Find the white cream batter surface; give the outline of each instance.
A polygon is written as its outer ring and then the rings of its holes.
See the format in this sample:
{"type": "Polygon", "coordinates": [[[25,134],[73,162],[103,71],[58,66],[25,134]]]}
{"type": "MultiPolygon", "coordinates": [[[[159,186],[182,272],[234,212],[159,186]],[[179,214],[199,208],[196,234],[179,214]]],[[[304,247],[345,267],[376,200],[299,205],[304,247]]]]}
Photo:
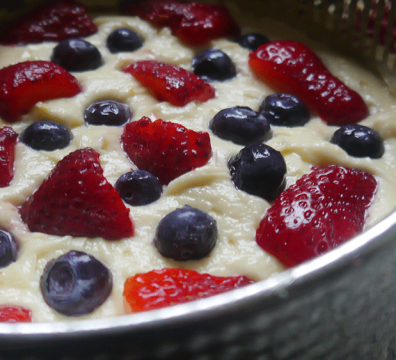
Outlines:
{"type": "MultiPolygon", "coordinates": [[[[15,176],[11,186],[0,189],[0,227],[10,231],[19,242],[21,248],[16,262],[0,270],[0,303],[17,304],[31,308],[34,321],[50,321],[70,319],[97,318],[124,313],[122,294],[125,279],[138,273],[165,267],[183,267],[222,276],[244,274],[259,281],[283,270],[283,265],[259,248],[255,240],[255,231],[269,204],[264,200],[234,188],[227,166],[227,160],[243,147],[214,136],[208,128],[209,121],[221,109],[236,106],[248,106],[257,111],[262,100],[273,91],[253,76],[248,64],[249,51],[228,40],[216,40],[207,46],[220,49],[227,53],[236,65],[238,76],[231,81],[210,83],[216,90],[216,97],[204,103],[193,102],[181,108],[157,100],[133,77],[120,71],[123,66],[140,60],[155,59],[191,70],[191,61],[197,50],[185,46],[166,29],[155,29],[145,21],[130,17],[97,17],[99,32],[85,39],[98,47],[106,64],[97,70],[73,74],[83,87],[83,92],[73,98],[40,102],[18,122],[11,126],[19,133],[33,122],[44,119],[57,121],[71,129],[74,138],[71,145],[64,149],[51,152],[33,150],[21,143],[16,146],[15,176]],[[109,182],[114,185],[118,177],[134,168],[119,145],[123,127],[86,126],[83,119],[84,109],[94,101],[113,99],[127,103],[133,111],[133,121],[139,120],[142,116],[176,122],[196,131],[209,131],[214,153],[208,164],[174,180],[166,187],[160,200],[147,206],[130,208],[136,231],[133,237],[119,241],[55,236],[30,232],[20,220],[17,209],[48,175],[58,161],[74,150],[89,147],[100,153],[100,161],[109,182]],[[113,291],[108,300],[93,313],[80,318],[68,318],[57,313],[45,304],[39,289],[40,277],[47,262],[72,249],[88,252],[110,267],[114,280],[113,291]],[[208,257],[200,261],[177,262],[161,257],[152,242],[157,224],[166,214],[187,204],[207,212],[217,221],[219,233],[217,245],[208,257]],[[132,28],[144,39],[144,47],[132,53],[110,54],[105,45],[107,36],[118,27],[132,28]]],[[[309,172],[312,165],[339,164],[363,169],[375,175],[380,184],[366,224],[369,228],[394,209],[396,204],[396,101],[389,93],[383,82],[354,63],[311,44],[332,72],[362,96],[370,108],[371,116],[360,123],[378,131],[385,143],[385,154],[381,159],[353,158],[328,141],[337,127],[329,127],[317,117],[313,117],[304,127],[294,128],[272,126],[273,138],[266,143],[282,152],[287,164],[287,185],[289,186],[304,174],[309,172]]],[[[55,42],[21,47],[0,47],[0,68],[22,61],[49,60],[55,42]]],[[[291,38],[309,42],[273,21],[259,19],[255,22],[249,16],[249,28],[244,28],[244,32],[259,31],[273,39],[291,38]]],[[[11,125],[0,120],[2,126],[11,125]]]]}

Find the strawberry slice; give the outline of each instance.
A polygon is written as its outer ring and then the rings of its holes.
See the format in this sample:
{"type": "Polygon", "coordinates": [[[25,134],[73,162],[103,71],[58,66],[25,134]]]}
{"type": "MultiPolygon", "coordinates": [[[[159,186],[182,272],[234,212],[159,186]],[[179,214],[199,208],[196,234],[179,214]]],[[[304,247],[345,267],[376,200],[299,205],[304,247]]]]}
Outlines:
{"type": "Polygon", "coordinates": [[[76,78],[61,67],[51,62],[43,61],[32,61],[30,62],[24,62],[6,67],[0,70],[0,117],[4,120],[10,122],[16,122],[21,115],[28,113],[33,106],[39,101],[43,101],[67,97],[72,97],[81,92],[81,88],[76,78]]]}
{"type": "Polygon", "coordinates": [[[168,1],[156,0],[135,0],[125,7],[124,12],[128,15],[135,15],[150,22],[157,27],[169,27],[174,35],[178,37],[184,42],[189,45],[196,46],[202,46],[206,44],[210,41],[222,37],[235,37],[240,34],[240,30],[238,26],[229,14],[226,8],[222,5],[208,4],[202,4],[197,2],[185,3],[172,0],[168,1]]]}
{"type": "Polygon", "coordinates": [[[88,14],[87,9],[84,5],[79,2],[71,0],[58,0],[49,3],[38,8],[26,16],[19,19],[4,29],[1,35],[0,44],[5,45],[15,45],[33,43],[39,43],[45,41],[60,41],[67,38],[75,38],[84,37],[96,33],[98,29],[88,14]]]}
{"type": "Polygon", "coordinates": [[[215,91],[212,86],[205,82],[195,74],[177,66],[152,60],[140,61],[126,67],[123,71],[132,75],[147,88],[151,90],[156,98],[160,101],[167,101],[173,105],[181,107],[192,101],[196,101],[205,102],[215,96],[215,91]]]}
{"type": "Polygon", "coordinates": [[[124,285],[124,294],[127,312],[135,312],[151,310],[192,301],[208,297],[245,286],[256,282],[244,276],[219,277],[206,274],[202,274],[192,270],[173,268],[167,268],[160,270],[155,270],[142,274],[138,274],[127,279],[124,285]]]}
{"type": "Polygon", "coordinates": [[[367,117],[369,113],[367,106],[359,94],[349,88],[341,81],[330,73],[316,54],[305,45],[294,41],[274,41],[262,45],[255,51],[250,53],[249,64],[255,74],[263,81],[279,92],[289,93],[299,98],[330,125],[344,125],[358,122],[367,117]]]}
{"type": "Polygon", "coordinates": [[[139,169],[148,171],[159,178],[160,182],[165,185],[174,179],[189,171],[206,164],[212,154],[209,134],[205,132],[196,132],[176,123],[166,122],[160,119],[153,122],[148,117],[144,117],[138,121],[127,124],[121,137],[122,145],[124,150],[132,161],[139,169]]]}
{"type": "Polygon", "coordinates": [[[25,307],[12,305],[0,305],[0,322],[14,323],[21,322],[31,322],[32,320],[31,315],[31,311],[25,307]]]}
{"type": "Polygon", "coordinates": [[[133,235],[133,226],[129,216],[129,210],[125,206],[118,193],[105,178],[99,162],[99,155],[89,147],[71,153],[60,161],[52,171],[49,176],[40,186],[25,202],[20,209],[21,218],[28,226],[31,231],[62,236],[66,235],[90,237],[102,237],[109,240],[116,240],[133,235]]]}
{"type": "Polygon", "coordinates": [[[312,172],[302,177],[280,195],[262,220],[256,233],[256,241],[261,248],[275,256],[285,265],[290,267],[322,254],[344,242],[363,230],[368,208],[372,203],[377,187],[377,183],[374,177],[369,173],[336,165],[331,165],[321,168],[314,168],[312,172]]]}
{"type": "Polygon", "coordinates": [[[13,178],[14,172],[14,167],[15,147],[17,140],[18,135],[12,128],[8,127],[4,127],[0,129],[0,188],[8,186],[11,182],[13,178]]]}

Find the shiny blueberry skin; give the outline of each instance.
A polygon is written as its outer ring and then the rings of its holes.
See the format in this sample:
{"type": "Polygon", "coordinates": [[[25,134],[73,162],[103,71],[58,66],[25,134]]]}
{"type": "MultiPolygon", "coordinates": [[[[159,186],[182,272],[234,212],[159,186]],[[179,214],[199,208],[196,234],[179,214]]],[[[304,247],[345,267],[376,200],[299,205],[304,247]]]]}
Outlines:
{"type": "Polygon", "coordinates": [[[247,146],[229,160],[228,164],[233,182],[237,188],[250,194],[258,196],[270,201],[274,200],[284,190],[286,182],[285,180],[286,168],[286,164],[281,153],[277,151],[265,144],[259,144],[255,143],[247,146]]]}
{"type": "Polygon", "coordinates": [[[303,102],[297,98],[289,94],[273,94],[265,98],[262,103],[259,110],[269,121],[273,125],[292,127],[301,126],[308,122],[310,118],[309,112],[303,102]]]}
{"type": "Polygon", "coordinates": [[[180,261],[195,260],[201,259],[207,256],[215,246],[218,234],[216,221],[210,216],[204,212],[186,205],[185,207],[175,210],[164,217],[157,226],[154,243],[161,255],[165,257],[180,261]]]}
{"type": "Polygon", "coordinates": [[[20,134],[19,139],[22,142],[33,149],[37,150],[41,150],[52,151],[65,148],[69,145],[72,139],[71,132],[64,126],[58,123],[50,121],[39,121],[32,124],[28,127],[20,134]]]}
{"type": "Polygon", "coordinates": [[[193,58],[192,64],[193,72],[204,80],[207,81],[223,81],[231,79],[236,76],[236,70],[235,66],[229,56],[222,51],[217,49],[207,49],[202,51],[193,58]]]}
{"type": "Polygon", "coordinates": [[[41,291],[45,301],[51,308],[60,313],[67,316],[79,316],[93,312],[97,308],[105,301],[111,292],[112,288],[112,275],[108,268],[92,256],[82,252],[72,250],[56,259],[51,260],[45,268],[40,280],[41,291]]]}
{"type": "Polygon", "coordinates": [[[13,262],[15,262],[17,258],[18,252],[19,247],[18,244],[10,233],[4,230],[0,230],[0,268],[6,267],[7,266],[13,262]]]}
{"type": "Polygon", "coordinates": [[[241,35],[236,41],[240,46],[245,48],[251,51],[255,51],[259,46],[270,41],[266,36],[259,33],[249,33],[247,34],[241,35]]]}
{"type": "Polygon", "coordinates": [[[242,107],[239,106],[231,108],[223,109],[212,118],[209,124],[209,127],[215,135],[223,139],[228,140],[241,145],[246,145],[255,142],[262,142],[270,138],[271,134],[270,124],[269,123],[265,116],[252,110],[248,107],[242,107]]]}
{"type": "Polygon", "coordinates": [[[84,40],[76,38],[62,40],[56,47],[55,47],[52,54],[51,61],[59,65],[68,71],[75,72],[80,72],[94,70],[100,67],[103,63],[101,54],[95,46],[84,40]]]}
{"type": "Polygon", "coordinates": [[[86,125],[99,125],[116,126],[120,126],[125,124],[130,121],[133,115],[131,110],[128,105],[114,100],[106,100],[93,103],[88,106],[84,113],[84,117],[86,125]]]}
{"type": "Polygon", "coordinates": [[[126,28],[120,28],[115,30],[108,36],[107,41],[107,47],[111,53],[128,52],[132,52],[142,47],[143,43],[142,39],[135,32],[130,29],[126,28]]]}
{"type": "Polygon", "coordinates": [[[135,170],[122,175],[117,181],[115,185],[115,188],[118,192],[123,200],[130,205],[135,206],[140,206],[149,204],[154,202],[161,197],[162,189],[159,179],[146,170],[135,170]]]}
{"type": "Polygon", "coordinates": [[[384,153],[384,147],[383,142],[379,134],[370,128],[362,125],[353,124],[343,126],[334,133],[330,141],[330,142],[339,146],[350,155],[356,157],[368,157],[376,159],[381,158],[384,153]]]}

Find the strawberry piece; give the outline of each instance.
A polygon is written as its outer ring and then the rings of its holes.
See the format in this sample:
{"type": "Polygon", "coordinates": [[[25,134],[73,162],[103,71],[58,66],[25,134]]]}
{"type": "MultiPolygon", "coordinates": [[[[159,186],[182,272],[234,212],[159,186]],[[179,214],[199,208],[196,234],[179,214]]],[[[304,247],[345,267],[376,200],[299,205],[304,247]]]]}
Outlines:
{"type": "Polygon", "coordinates": [[[132,75],[146,87],[150,89],[159,101],[167,101],[173,105],[181,107],[192,101],[196,100],[202,102],[209,100],[215,96],[215,91],[213,87],[191,72],[172,64],[167,64],[152,60],[140,61],[126,67],[123,71],[132,75]]]}
{"type": "Polygon", "coordinates": [[[90,237],[102,237],[109,240],[116,240],[133,235],[133,226],[129,216],[129,210],[125,206],[118,193],[105,178],[99,162],[99,155],[90,148],[74,151],[60,161],[41,185],[25,202],[20,209],[21,218],[28,226],[31,231],[62,236],[66,235],[90,237]]]}
{"type": "Polygon", "coordinates": [[[256,240],[259,246],[276,257],[284,264],[289,267],[293,266],[322,254],[344,242],[363,230],[368,208],[372,203],[377,187],[376,179],[370,174],[361,170],[348,168],[336,165],[331,165],[321,168],[314,168],[310,174],[305,175],[281,194],[262,220],[256,233],[256,240]]]}
{"type": "Polygon", "coordinates": [[[138,121],[127,124],[121,137],[123,148],[131,160],[139,169],[148,171],[159,178],[160,182],[165,185],[174,179],[189,171],[206,164],[212,154],[209,134],[205,132],[196,132],[176,123],[166,122],[160,119],[153,122],[148,117],[144,117],[138,121]]]}
{"type": "Polygon", "coordinates": [[[0,305],[0,322],[14,323],[21,322],[31,322],[32,320],[31,315],[31,311],[25,307],[12,305],[0,305]]]}
{"type": "Polygon", "coordinates": [[[255,74],[262,80],[279,92],[290,93],[303,101],[325,121],[330,125],[344,125],[358,122],[368,116],[369,112],[365,103],[358,93],[349,88],[341,81],[330,73],[316,54],[305,45],[294,41],[274,41],[262,45],[255,51],[250,53],[249,64],[255,74]]]}
{"type": "Polygon", "coordinates": [[[26,16],[19,19],[4,29],[3,28],[0,44],[5,45],[36,43],[47,41],[60,41],[67,38],[78,38],[87,36],[97,32],[98,29],[88,14],[87,9],[84,5],[76,1],[70,0],[58,0],[49,3],[38,8],[26,16]]]}
{"type": "Polygon", "coordinates": [[[14,168],[15,146],[17,141],[18,135],[12,128],[8,127],[4,127],[0,129],[0,188],[8,186],[11,182],[13,178],[14,172],[14,168]]]}
{"type": "Polygon", "coordinates": [[[67,97],[72,97],[81,92],[81,88],[76,78],[59,66],[51,62],[43,61],[34,61],[30,62],[24,62],[6,67],[0,70],[0,117],[4,120],[10,122],[16,122],[20,116],[26,113],[39,101],[43,101],[67,97]]]}
{"type": "Polygon", "coordinates": [[[172,0],[168,1],[156,0],[136,0],[129,5],[124,10],[125,14],[138,16],[150,22],[157,27],[169,27],[174,35],[178,37],[184,42],[193,46],[201,46],[206,44],[211,40],[223,37],[234,37],[240,35],[240,30],[238,26],[229,14],[227,10],[224,6],[212,4],[202,4],[197,2],[185,3],[172,0]]]}
{"type": "Polygon", "coordinates": [[[220,277],[207,274],[201,274],[195,271],[191,270],[175,268],[166,268],[161,270],[155,270],[142,274],[138,274],[127,279],[124,286],[124,296],[127,306],[127,312],[135,312],[151,310],[192,301],[208,297],[248,285],[256,282],[244,276],[240,276],[220,277]]]}

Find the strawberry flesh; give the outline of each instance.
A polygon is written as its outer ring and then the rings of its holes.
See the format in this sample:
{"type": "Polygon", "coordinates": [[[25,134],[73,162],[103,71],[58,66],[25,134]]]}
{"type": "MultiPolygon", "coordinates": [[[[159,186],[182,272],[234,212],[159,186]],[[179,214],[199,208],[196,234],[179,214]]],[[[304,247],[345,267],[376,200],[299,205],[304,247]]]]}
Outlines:
{"type": "Polygon", "coordinates": [[[27,322],[31,322],[32,320],[31,315],[31,311],[25,307],[12,305],[0,305],[0,322],[12,323],[27,322]]]}
{"type": "Polygon", "coordinates": [[[105,178],[99,160],[99,155],[89,147],[71,153],[60,161],[40,186],[25,202],[20,209],[21,218],[28,226],[30,231],[62,236],[69,235],[77,237],[100,237],[110,240],[116,240],[133,235],[133,226],[129,216],[129,210],[125,206],[118,193],[105,178]]]}
{"type": "Polygon", "coordinates": [[[137,0],[126,6],[124,12],[128,15],[136,15],[158,27],[169,27],[174,35],[178,37],[184,42],[189,45],[196,46],[202,46],[206,44],[211,40],[223,37],[235,37],[240,34],[240,30],[238,26],[229,14],[227,10],[224,6],[212,4],[203,4],[196,2],[186,3],[170,0],[171,1],[153,0],[137,0]]]}
{"type": "Polygon", "coordinates": [[[0,129],[0,188],[9,186],[13,178],[14,174],[15,145],[17,141],[18,135],[12,128],[8,127],[4,127],[0,129]]]}
{"type": "Polygon", "coordinates": [[[359,122],[368,116],[369,112],[365,103],[358,93],[348,87],[340,80],[331,74],[316,54],[305,45],[294,41],[285,40],[266,43],[262,45],[255,51],[250,53],[249,64],[254,73],[264,82],[279,92],[290,93],[300,99],[330,125],[344,125],[359,122]]]}
{"type": "Polygon", "coordinates": [[[207,274],[201,274],[195,271],[191,270],[175,268],[166,268],[161,270],[155,270],[142,274],[138,274],[127,279],[124,286],[124,297],[128,306],[127,311],[137,312],[151,310],[205,298],[228,291],[242,287],[256,282],[244,276],[240,276],[220,277],[207,274]]]}
{"type": "Polygon", "coordinates": [[[181,107],[192,101],[205,102],[215,96],[215,91],[213,87],[201,79],[195,74],[175,65],[167,64],[153,60],[140,61],[126,67],[123,71],[132,75],[147,88],[151,90],[156,98],[160,101],[167,101],[173,105],[181,107]]]}
{"type": "Polygon", "coordinates": [[[374,177],[370,174],[361,170],[348,168],[336,165],[329,165],[322,168],[313,168],[312,172],[302,177],[280,195],[262,220],[256,233],[256,241],[261,248],[278,258],[284,265],[291,267],[322,254],[346,241],[363,230],[368,209],[372,203],[377,187],[377,183],[374,177]]]}

